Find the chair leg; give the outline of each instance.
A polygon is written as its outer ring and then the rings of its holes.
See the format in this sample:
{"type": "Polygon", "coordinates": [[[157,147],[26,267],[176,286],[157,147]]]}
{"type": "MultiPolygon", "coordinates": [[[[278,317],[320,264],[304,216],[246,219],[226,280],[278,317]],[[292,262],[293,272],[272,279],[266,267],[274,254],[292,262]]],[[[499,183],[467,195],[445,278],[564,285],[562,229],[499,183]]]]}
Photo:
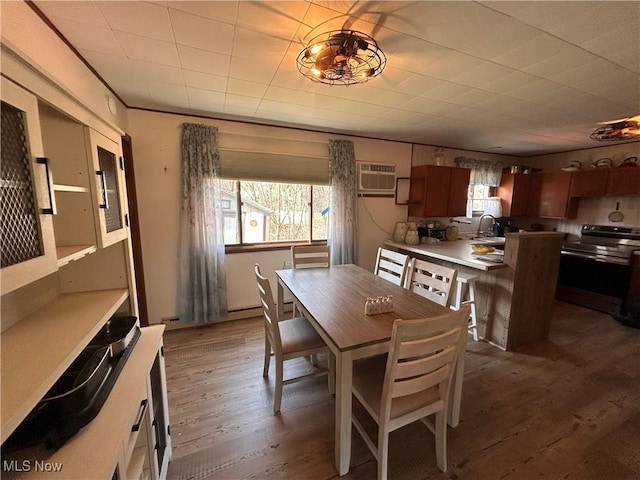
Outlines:
{"type": "Polygon", "coordinates": [[[446,410],[441,410],[435,414],[435,433],[436,459],[437,465],[442,472],[447,472],[447,450],[446,446],[447,440],[447,426],[446,421],[447,419],[446,410]]]}
{"type": "Polygon", "coordinates": [[[265,330],[265,352],[263,372],[263,377],[268,377],[269,368],[270,366],[271,350],[271,346],[269,338],[267,333],[265,330]]]}
{"type": "Polygon", "coordinates": [[[378,425],[378,429],[377,462],[377,480],[387,480],[388,458],[388,448],[389,432],[385,432],[382,426],[378,425]]]}
{"type": "Polygon", "coordinates": [[[282,357],[276,356],[275,362],[276,376],[275,384],[274,401],[274,414],[277,414],[280,410],[282,397],[283,383],[283,362],[282,357]]]}

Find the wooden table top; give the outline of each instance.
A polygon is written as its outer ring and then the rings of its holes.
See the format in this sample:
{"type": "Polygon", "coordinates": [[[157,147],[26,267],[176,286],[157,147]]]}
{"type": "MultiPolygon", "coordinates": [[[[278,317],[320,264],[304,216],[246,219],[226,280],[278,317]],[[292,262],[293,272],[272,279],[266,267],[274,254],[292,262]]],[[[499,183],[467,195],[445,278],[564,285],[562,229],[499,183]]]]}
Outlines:
{"type": "Polygon", "coordinates": [[[394,320],[399,318],[406,319],[414,319],[440,315],[449,312],[450,310],[406,289],[393,284],[362,268],[355,265],[341,265],[328,268],[296,269],[277,270],[276,274],[281,282],[289,289],[298,302],[304,306],[312,318],[334,342],[340,351],[345,351],[390,340],[394,320]],[[364,315],[366,298],[393,295],[394,312],[375,315],[364,315]]]}

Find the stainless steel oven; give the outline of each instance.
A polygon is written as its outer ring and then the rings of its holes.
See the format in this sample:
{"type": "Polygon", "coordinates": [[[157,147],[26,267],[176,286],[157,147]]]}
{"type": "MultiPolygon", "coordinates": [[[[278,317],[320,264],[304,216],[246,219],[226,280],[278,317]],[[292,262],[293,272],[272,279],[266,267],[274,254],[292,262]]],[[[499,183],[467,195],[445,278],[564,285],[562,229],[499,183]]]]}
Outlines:
{"type": "Polygon", "coordinates": [[[626,304],[631,276],[631,258],[634,251],[640,249],[640,228],[594,225],[582,226],[580,242],[567,242],[563,244],[556,296],[560,300],[584,306],[596,310],[616,315],[626,313],[626,304]]]}

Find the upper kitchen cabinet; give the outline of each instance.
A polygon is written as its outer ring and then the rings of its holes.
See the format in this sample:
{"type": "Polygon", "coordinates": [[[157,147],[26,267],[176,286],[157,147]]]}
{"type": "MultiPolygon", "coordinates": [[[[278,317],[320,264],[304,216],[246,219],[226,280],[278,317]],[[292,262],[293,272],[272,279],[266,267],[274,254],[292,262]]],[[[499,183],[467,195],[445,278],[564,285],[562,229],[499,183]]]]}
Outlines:
{"type": "Polygon", "coordinates": [[[557,172],[555,173],[541,173],[531,174],[527,215],[544,218],[576,218],[577,212],[578,200],[570,198],[570,190],[572,177],[571,173],[565,172],[557,172]]]}
{"type": "Polygon", "coordinates": [[[128,237],[126,217],[127,213],[123,207],[126,203],[126,192],[124,170],[121,147],[117,140],[108,138],[92,129],[87,127],[85,133],[87,153],[93,178],[90,182],[94,198],[94,208],[96,219],[96,231],[99,247],[104,248],[128,237]]]}
{"type": "Polygon", "coordinates": [[[570,197],[598,197],[606,195],[607,183],[607,170],[599,169],[590,170],[574,172],[571,175],[570,197]]]}
{"type": "Polygon", "coordinates": [[[55,241],[52,216],[56,211],[50,166],[44,158],[37,98],[3,77],[1,83],[1,147],[2,155],[0,184],[1,192],[0,202],[2,245],[1,253],[2,273],[2,294],[11,292],[56,271],[57,267],[55,241]]]}
{"type": "Polygon", "coordinates": [[[640,168],[614,168],[609,169],[607,182],[606,195],[609,196],[640,196],[640,168]]]}
{"type": "Polygon", "coordinates": [[[497,196],[501,199],[502,211],[504,217],[524,216],[527,215],[527,211],[530,185],[531,175],[527,174],[502,174],[501,182],[497,190],[497,196]]]}
{"type": "Polygon", "coordinates": [[[419,217],[427,217],[464,216],[466,212],[466,203],[470,174],[470,170],[464,168],[428,165],[412,167],[410,185],[408,215],[419,217]]]}

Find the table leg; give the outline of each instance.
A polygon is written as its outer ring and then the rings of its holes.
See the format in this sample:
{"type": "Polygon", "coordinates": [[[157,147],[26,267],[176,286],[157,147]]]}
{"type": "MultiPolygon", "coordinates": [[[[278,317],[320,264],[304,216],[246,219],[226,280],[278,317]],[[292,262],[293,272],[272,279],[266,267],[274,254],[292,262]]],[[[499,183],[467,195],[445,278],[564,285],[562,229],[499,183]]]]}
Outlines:
{"type": "Polygon", "coordinates": [[[336,423],[335,428],[335,454],[336,468],[341,476],[347,474],[349,470],[351,450],[352,412],[352,386],[353,360],[350,352],[340,352],[336,357],[336,406],[335,419],[336,423]]]}
{"type": "Polygon", "coordinates": [[[282,320],[284,317],[284,289],[282,284],[278,279],[277,292],[277,310],[278,320],[282,320]]]}

